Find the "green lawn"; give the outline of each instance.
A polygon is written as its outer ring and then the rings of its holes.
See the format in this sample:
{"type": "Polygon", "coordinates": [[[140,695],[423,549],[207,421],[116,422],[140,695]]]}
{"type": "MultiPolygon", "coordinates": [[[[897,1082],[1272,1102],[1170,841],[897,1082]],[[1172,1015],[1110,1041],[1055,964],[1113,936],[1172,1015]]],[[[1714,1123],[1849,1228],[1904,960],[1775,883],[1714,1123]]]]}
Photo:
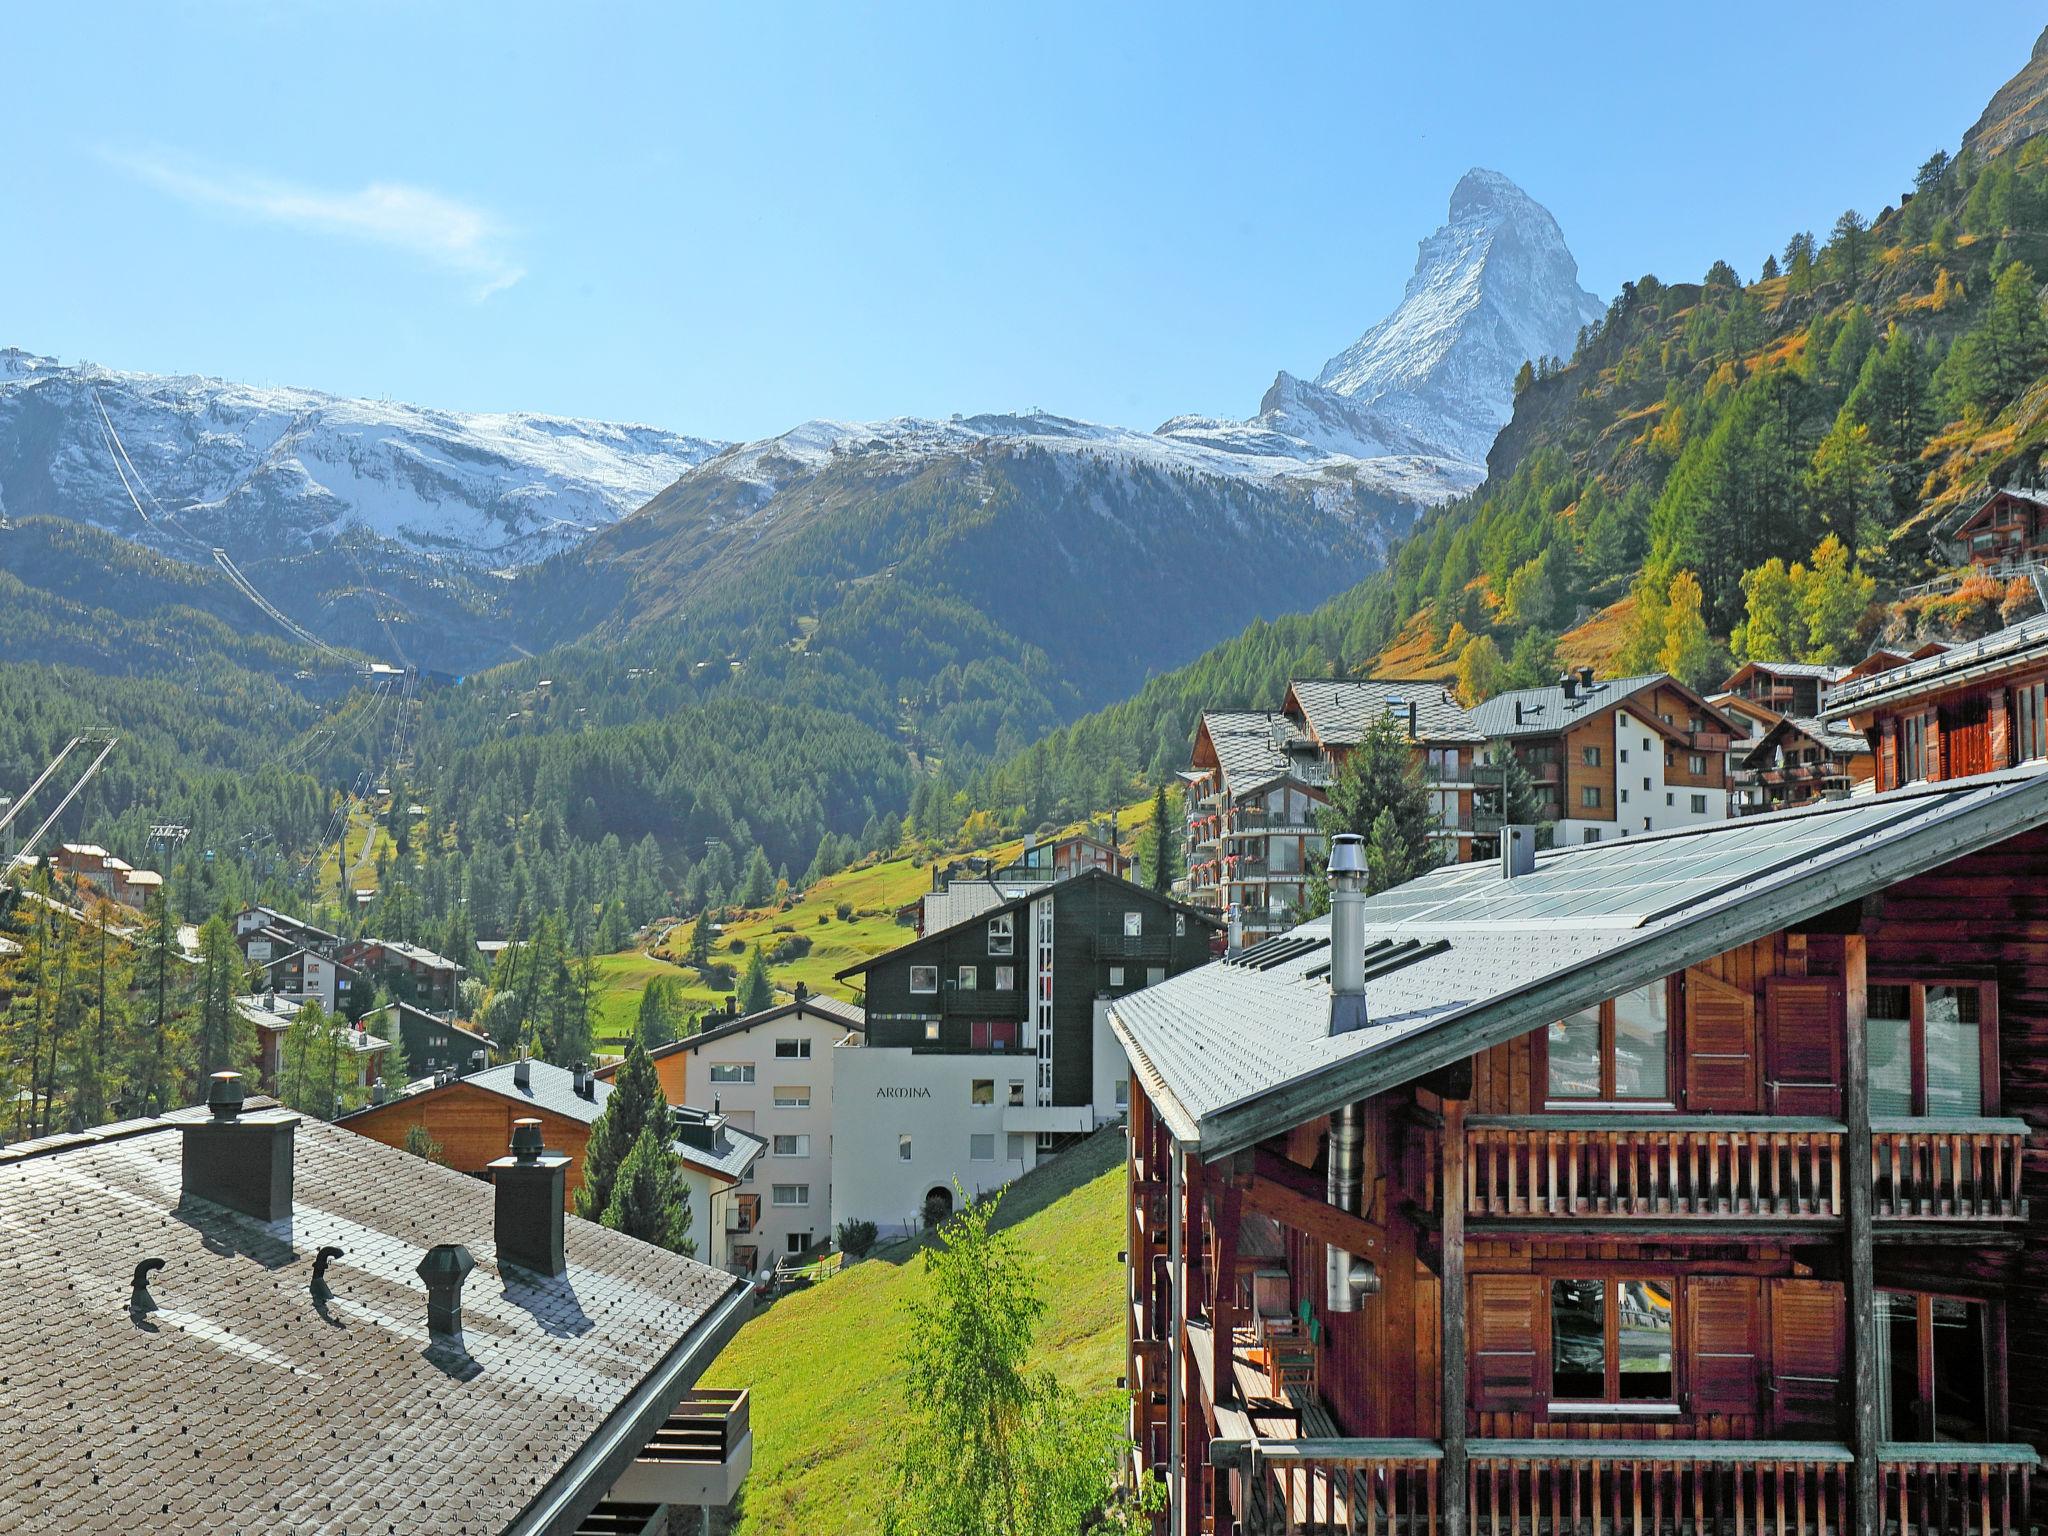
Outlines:
{"type": "MultiPolygon", "coordinates": [[[[747,1324],[706,1375],[704,1385],[750,1388],[754,1449],[753,1468],[735,1507],[743,1536],[822,1536],[873,1531],[887,1492],[896,1447],[890,1429],[904,1414],[900,1356],[907,1334],[906,1303],[924,1293],[925,1282],[914,1244],[889,1248],[817,1287],[785,1297],[747,1324]]],[[[1017,1182],[1003,1201],[1000,1225],[1012,1228],[1032,1258],[1047,1311],[1040,1321],[1035,1353],[1079,1393],[1110,1392],[1123,1368],[1123,1271],[1115,1257],[1125,1238],[1124,1138],[1113,1128],[1017,1182]]]]}
{"type": "Polygon", "coordinates": [[[623,1042],[632,1032],[638,1013],[641,993],[653,978],[663,975],[683,975],[694,979],[694,973],[685,973],[675,965],[644,953],[631,950],[593,957],[598,980],[594,1006],[593,1033],[601,1049],[614,1050],[613,1042],[623,1042]]]}

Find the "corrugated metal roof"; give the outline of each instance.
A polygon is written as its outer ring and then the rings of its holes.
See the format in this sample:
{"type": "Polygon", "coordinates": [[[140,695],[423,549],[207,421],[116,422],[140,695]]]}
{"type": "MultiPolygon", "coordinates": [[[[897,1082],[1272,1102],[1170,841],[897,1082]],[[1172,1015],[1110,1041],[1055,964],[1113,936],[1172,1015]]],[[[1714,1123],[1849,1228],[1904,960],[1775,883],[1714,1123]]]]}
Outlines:
{"type": "Polygon", "coordinates": [[[1417,713],[1416,740],[1426,741],[1476,742],[1486,740],[1467,710],[1438,683],[1415,681],[1306,679],[1293,681],[1289,688],[1314,733],[1325,746],[1356,746],[1374,720],[1391,714],[1406,731],[1408,706],[1413,702],[1417,713]]]}
{"type": "Polygon", "coordinates": [[[2048,656],[2048,614],[2042,614],[1940,653],[1828,688],[1823,692],[1821,716],[1831,722],[1879,703],[1898,701],[1946,686],[1974,668],[1990,664],[2009,665],[2037,650],[2048,656]]]}
{"type": "Polygon", "coordinates": [[[1488,738],[1555,733],[1636,693],[1669,679],[1662,673],[1594,681],[1591,691],[1579,687],[1569,700],[1560,684],[1501,693],[1471,710],[1473,724],[1488,738]],[[1516,719],[1516,704],[1521,704],[1521,722],[1516,719]]]}
{"type": "MultiPolygon", "coordinates": [[[[1174,1131],[1214,1156],[1503,1040],[2004,837],[2048,822],[2048,771],[2016,771],[1679,831],[1542,852],[1534,872],[1506,881],[1492,863],[1447,866],[1368,901],[1366,941],[1443,940],[1450,946],[1367,981],[1368,1026],[1332,1037],[1326,948],[1309,949],[1264,969],[1219,961],[1116,1000],[1111,1022],[1174,1131]]],[[[1296,929],[1300,936],[1328,940],[1327,918],[1296,929]]]]}

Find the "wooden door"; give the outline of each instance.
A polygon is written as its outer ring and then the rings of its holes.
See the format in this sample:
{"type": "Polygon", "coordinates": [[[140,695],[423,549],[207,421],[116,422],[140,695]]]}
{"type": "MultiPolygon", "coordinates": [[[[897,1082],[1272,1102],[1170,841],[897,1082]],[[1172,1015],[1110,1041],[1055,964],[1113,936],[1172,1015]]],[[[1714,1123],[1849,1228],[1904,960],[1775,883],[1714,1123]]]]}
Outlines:
{"type": "Polygon", "coordinates": [[[1688,1411],[1697,1416],[1722,1415],[1754,1416],[1759,1410],[1765,1372],[1762,1280],[1746,1276],[1689,1277],[1684,1283],[1687,1322],[1686,1389],[1688,1411]]]}
{"type": "Polygon", "coordinates": [[[1694,1113],[1755,1113],[1761,1108],[1761,1077],[1753,995],[1698,970],[1685,972],[1684,1106],[1694,1113]]]}
{"type": "Polygon", "coordinates": [[[1844,1424],[1844,1383],[1847,1369],[1844,1295],[1840,1285],[1812,1280],[1773,1280],[1770,1297],[1771,1327],[1770,1393],[1772,1432],[1782,1438],[1839,1438],[1844,1424]]]}
{"type": "Polygon", "coordinates": [[[1843,988],[1839,978],[1773,976],[1766,980],[1766,1112],[1776,1115],[1806,1115],[1838,1119],[1842,1113],[1843,988]]]}

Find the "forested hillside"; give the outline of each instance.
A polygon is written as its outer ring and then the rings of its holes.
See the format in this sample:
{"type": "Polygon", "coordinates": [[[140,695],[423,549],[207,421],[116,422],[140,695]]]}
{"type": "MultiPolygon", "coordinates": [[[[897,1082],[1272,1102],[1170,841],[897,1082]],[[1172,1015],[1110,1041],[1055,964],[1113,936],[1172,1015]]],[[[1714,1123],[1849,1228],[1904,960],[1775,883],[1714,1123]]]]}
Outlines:
{"type": "Polygon", "coordinates": [[[1997,156],[1933,154],[1913,176],[1911,194],[1871,219],[1846,210],[1820,235],[1797,230],[1747,274],[1720,260],[1698,281],[1666,282],[1651,274],[1625,286],[1564,366],[1526,369],[1483,487],[1428,514],[1382,572],[1305,614],[1260,623],[1186,667],[1153,679],[1131,700],[1077,722],[974,780],[970,800],[1036,820],[1095,803],[1134,776],[1158,780],[1182,761],[1200,708],[1277,706],[1291,675],[1431,672],[1473,697],[1546,679],[1560,653],[1606,655],[1617,672],[1659,668],[1711,685],[1739,658],[1856,659],[1874,639],[1975,633],[2036,606],[2031,587],[1955,576],[1934,531],[1987,484],[2038,478],[2048,431],[2048,327],[2041,296],[2048,265],[2048,138],[2027,138],[1997,156]]]}

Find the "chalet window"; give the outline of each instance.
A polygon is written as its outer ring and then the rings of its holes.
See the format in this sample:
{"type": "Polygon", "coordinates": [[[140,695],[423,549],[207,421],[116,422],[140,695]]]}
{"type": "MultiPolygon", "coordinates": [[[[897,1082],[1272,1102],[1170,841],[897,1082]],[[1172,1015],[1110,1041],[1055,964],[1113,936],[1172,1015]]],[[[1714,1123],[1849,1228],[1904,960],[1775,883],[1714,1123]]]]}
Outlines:
{"type": "Polygon", "coordinates": [[[773,1184],[771,1192],[772,1205],[779,1207],[799,1207],[808,1206],[810,1197],[810,1186],[806,1184],[773,1184]]]}
{"type": "Polygon", "coordinates": [[[1919,782],[1930,778],[1927,760],[1927,737],[1928,715],[1921,713],[1900,720],[1899,761],[1899,783],[1919,782]]]}
{"type": "Polygon", "coordinates": [[[772,1155],[776,1157],[808,1157],[810,1153],[810,1138],[808,1134],[777,1134],[772,1137],[772,1155]]]}
{"type": "Polygon", "coordinates": [[[988,953],[993,956],[1014,954],[1014,922],[1012,914],[1005,913],[991,918],[988,924],[988,953]]]}
{"type": "Polygon", "coordinates": [[[1988,1371],[1991,1318],[1987,1304],[1950,1297],[1882,1291],[1877,1296],[1879,1326],[1875,1342],[1878,1370],[1880,1423],[1888,1440],[1908,1442],[1953,1441],[1984,1442],[1993,1438],[1988,1371]]]}
{"type": "Polygon", "coordinates": [[[1987,1029],[1996,1016],[1992,982],[1971,982],[1949,985],[1908,982],[1873,982],[1868,989],[1867,1015],[1870,1103],[1872,1116],[1974,1117],[1986,1113],[1983,1067],[1987,1029]]]}
{"type": "Polygon", "coordinates": [[[1174,933],[1176,937],[1184,937],[1186,932],[1186,914],[1177,912],[1174,916],[1174,933]]]}
{"type": "Polygon", "coordinates": [[[1015,967],[1006,965],[993,967],[993,988],[998,991],[1015,991],[1015,967]]]}
{"type": "Polygon", "coordinates": [[[1601,804],[1601,791],[1599,786],[1588,785],[1581,788],[1581,808],[1598,808],[1601,804]]]}
{"type": "Polygon", "coordinates": [[[806,1086],[795,1086],[784,1085],[773,1088],[773,1103],[776,1108],[789,1109],[801,1109],[808,1108],[810,1104],[810,1089],[806,1086]]]}
{"type": "Polygon", "coordinates": [[[910,969],[909,989],[914,994],[936,994],[938,990],[938,970],[936,966],[924,965],[912,965],[910,969]]]}
{"type": "Polygon", "coordinates": [[[1125,937],[1138,937],[1143,935],[1143,915],[1141,911],[1128,911],[1123,914],[1123,933],[1125,937]]]}
{"type": "Polygon", "coordinates": [[[927,1021],[924,1030],[924,1037],[927,1042],[937,1043],[941,1040],[941,1027],[939,1021],[927,1021]]]}
{"type": "Polygon", "coordinates": [[[2048,684],[2036,683],[2014,690],[2013,760],[2016,764],[2048,757],[2048,684]]]}
{"type": "Polygon", "coordinates": [[[1601,765],[1601,749],[1596,745],[1589,745],[1582,748],[1581,753],[1582,766],[1597,767],[1601,765]]]}
{"type": "Polygon", "coordinates": [[[978,990],[978,967],[970,965],[958,966],[956,985],[959,990],[968,991],[978,990]]]}
{"type": "Polygon", "coordinates": [[[1018,1043],[1018,1022],[998,1020],[994,1021],[975,1021],[970,1028],[970,1046],[976,1050],[994,1050],[999,1051],[1015,1049],[1018,1043]]]}
{"type": "Polygon", "coordinates": [[[907,1133],[899,1134],[899,1160],[906,1162],[913,1161],[913,1137],[907,1133]]]}
{"type": "Polygon", "coordinates": [[[752,1084],[755,1080],[755,1068],[753,1063],[713,1063],[710,1068],[710,1081],[714,1084],[752,1084]]]}
{"type": "Polygon", "coordinates": [[[1124,968],[1119,966],[1111,966],[1108,972],[1108,983],[1111,988],[1121,988],[1124,984],[1124,968]]]}
{"type": "Polygon", "coordinates": [[[1164,981],[1166,977],[1165,968],[1156,966],[1147,968],[1147,985],[1157,985],[1164,981]]]}
{"type": "Polygon", "coordinates": [[[1691,813],[1701,816],[1707,812],[1707,797],[1703,794],[1694,794],[1689,797],[1691,813]]]}
{"type": "Polygon", "coordinates": [[[1666,982],[1659,981],[1553,1023],[1546,1034],[1547,1098],[1554,1101],[1622,1102],[1627,1101],[1666,1101],[1669,1090],[1666,982]]]}
{"type": "Polygon", "coordinates": [[[971,1081],[971,1104],[978,1106],[994,1104],[994,1079],[976,1079],[971,1081]]]}
{"type": "Polygon", "coordinates": [[[777,1039],[775,1043],[775,1054],[778,1059],[795,1060],[807,1060],[811,1058],[811,1040],[807,1037],[777,1039]]]}
{"type": "Polygon", "coordinates": [[[1704,754],[1694,753],[1687,756],[1688,771],[1695,775],[1704,775],[1707,770],[1707,760],[1704,754]]]}
{"type": "Polygon", "coordinates": [[[1674,1288],[1670,1281],[1641,1279],[1560,1279],[1550,1282],[1551,1394],[1554,1404],[1674,1403],[1674,1288]]]}
{"type": "Polygon", "coordinates": [[[1009,1080],[1007,1104],[1011,1107],[1023,1107],[1025,1102],[1024,1093],[1025,1085],[1022,1080],[1009,1080]]]}

